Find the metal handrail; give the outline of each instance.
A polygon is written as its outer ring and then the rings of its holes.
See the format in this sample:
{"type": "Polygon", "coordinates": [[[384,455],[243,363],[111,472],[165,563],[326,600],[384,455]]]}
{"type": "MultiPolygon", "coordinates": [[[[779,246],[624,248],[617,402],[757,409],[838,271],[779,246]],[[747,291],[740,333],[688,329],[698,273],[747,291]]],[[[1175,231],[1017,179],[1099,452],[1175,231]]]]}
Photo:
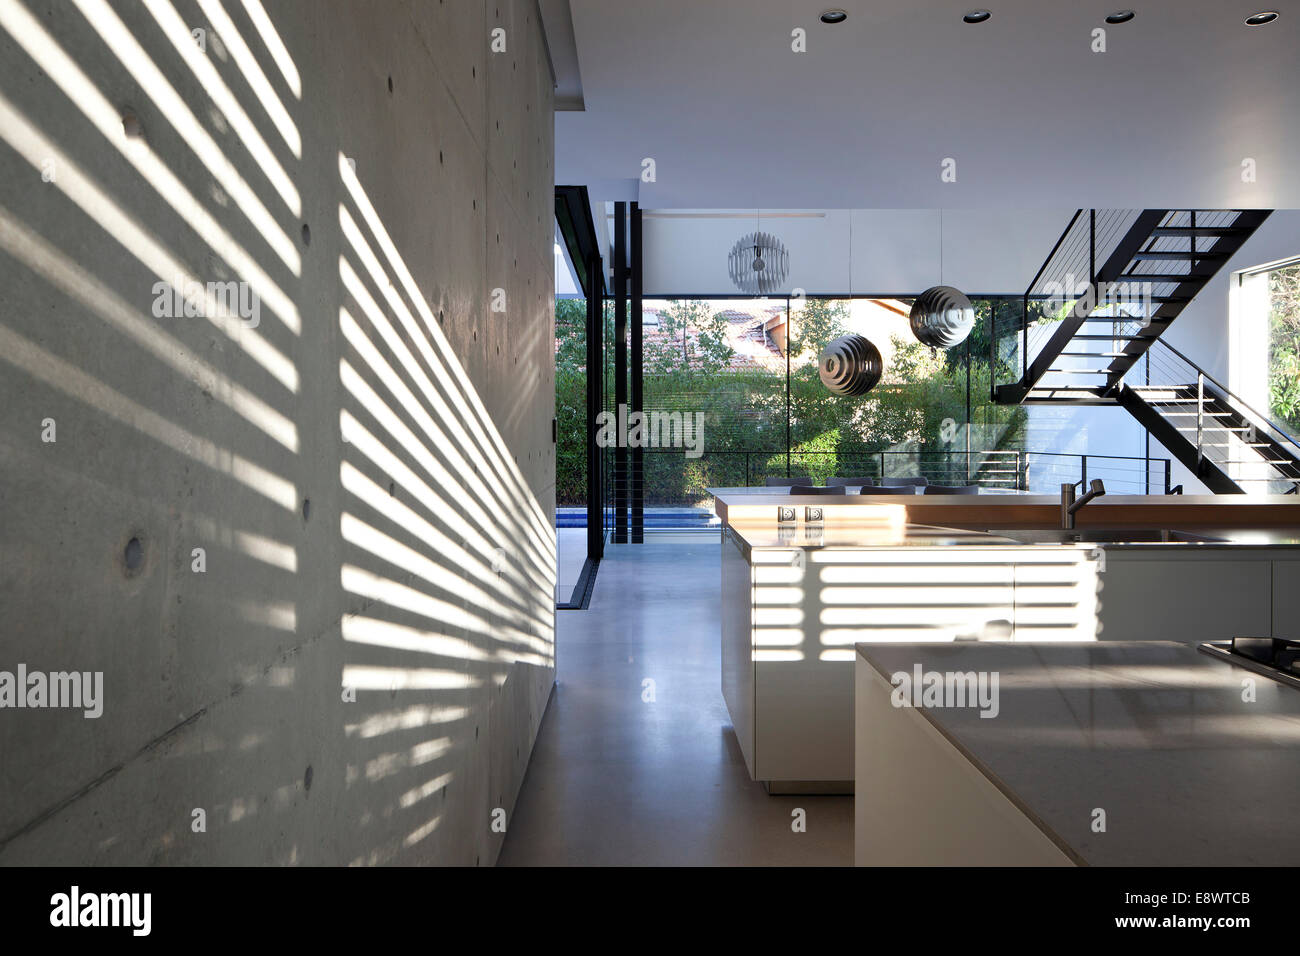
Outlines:
{"type": "MultiPolygon", "coordinates": [[[[1087,485],[1090,461],[1107,463],[1132,462],[1142,465],[1127,470],[1133,474],[1141,476],[1141,483],[1150,488],[1153,465],[1163,481],[1165,495],[1170,493],[1171,459],[1164,458],[1055,452],[1022,451],[1017,449],[953,450],[944,449],[832,451],[790,449],[790,456],[827,456],[871,458],[879,460],[879,475],[885,477],[885,459],[891,456],[916,459],[919,466],[926,467],[926,456],[942,456],[949,459],[955,458],[953,476],[967,475],[967,480],[993,487],[1006,487],[1021,490],[1027,490],[1032,462],[1035,457],[1042,457],[1074,460],[1078,467],[1068,469],[1081,475],[1076,484],[1087,485]],[[981,471],[984,465],[1001,463],[1010,469],[1004,476],[981,471]],[[971,459],[977,456],[984,460],[972,470],[971,459]],[[964,456],[966,460],[964,467],[959,460],[964,456]]],[[[706,456],[745,456],[745,484],[749,485],[751,477],[750,457],[784,457],[786,449],[726,449],[705,452],[706,456]]],[[[677,448],[645,448],[644,452],[652,454],[681,454],[677,448]]]]}
{"type": "Polygon", "coordinates": [[[1090,460],[1142,462],[1143,467],[1128,469],[1129,472],[1142,475],[1143,484],[1149,491],[1151,480],[1151,466],[1155,465],[1162,479],[1164,494],[1171,494],[1172,461],[1168,458],[1141,458],[1134,456],[1119,456],[1095,454],[1026,451],[1025,456],[1026,473],[1032,465],[1034,456],[1073,458],[1079,460],[1079,479],[1073,483],[1085,490],[1088,484],[1090,460]]]}
{"type": "MultiPolygon", "coordinates": [[[[1244,483],[1276,482],[1289,487],[1288,495],[1300,491],[1300,458],[1282,443],[1297,447],[1295,439],[1279,426],[1262,415],[1176,348],[1154,339],[1143,356],[1145,380],[1141,385],[1131,386],[1145,401],[1159,403],[1169,400],[1157,397],[1153,392],[1168,392],[1172,398],[1182,397],[1184,419],[1195,416],[1194,429],[1189,425],[1179,431],[1194,431],[1197,469],[1205,461],[1211,462],[1239,487],[1244,483]],[[1234,466],[1254,465],[1265,469],[1265,474],[1254,474],[1234,466]],[[1208,411],[1213,401],[1227,410],[1221,413],[1208,411]],[[1159,342],[1169,354],[1153,348],[1159,342]]],[[[1192,435],[1183,435],[1184,440],[1192,444],[1192,435]]]]}
{"type": "MultiPolygon", "coordinates": [[[[1106,262],[1127,233],[1141,210],[1122,209],[1110,210],[1084,209],[1077,209],[1022,295],[1018,330],[1020,341],[1020,381],[1024,381],[1036,355],[1050,339],[1049,330],[1056,327],[1056,322],[1040,323],[1031,337],[1029,315],[1031,301],[1049,298],[1039,287],[1041,280],[1050,273],[1063,280],[1077,269],[1080,277],[1086,276],[1090,288],[1096,287],[1098,268],[1106,262]],[[1084,213],[1088,213],[1085,230],[1078,229],[1084,213]],[[1064,247],[1064,256],[1058,261],[1064,247]]],[[[991,339],[998,340],[1000,329],[993,327],[991,339]]]]}
{"type": "MultiPolygon", "coordinates": [[[[1300,442],[1274,421],[1263,415],[1179,350],[1162,339],[1157,338],[1152,343],[1168,350],[1192,369],[1197,375],[1199,380],[1207,381],[1219,391],[1236,406],[1261,422],[1284,440],[1294,446],[1300,451],[1300,442]]],[[[1151,348],[1146,353],[1150,354],[1151,348]]]]}
{"type": "Polygon", "coordinates": [[[1083,214],[1084,209],[1077,209],[1074,215],[1033,278],[1023,294],[1027,297],[1031,295],[1039,280],[1047,269],[1060,247],[1072,230],[1076,221],[1083,214]]]}

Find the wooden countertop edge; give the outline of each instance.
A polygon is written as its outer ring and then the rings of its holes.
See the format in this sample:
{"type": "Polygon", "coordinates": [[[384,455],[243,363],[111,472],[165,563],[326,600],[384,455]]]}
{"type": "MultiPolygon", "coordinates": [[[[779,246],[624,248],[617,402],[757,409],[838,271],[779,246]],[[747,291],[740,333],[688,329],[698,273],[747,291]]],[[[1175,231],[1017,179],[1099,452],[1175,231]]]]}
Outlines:
{"type": "MultiPolygon", "coordinates": [[[[1094,500],[1075,513],[1077,528],[1171,527],[1184,528],[1300,528],[1300,498],[1289,496],[1252,497],[1246,496],[1119,496],[1094,500]]],[[[715,498],[715,512],[726,524],[730,506],[773,507],[779,504],[818,505],[836,510],[874,505],[892,505],[905,507],[908,522],[980,530],[992,528],[1052,529],[1060,526],[1060,503],[1049,496],[992,496],[957,499],[940,497],[884,498],[869,500],[856,496],[830,498],[818,496],[747,495],[715,498]]]]}

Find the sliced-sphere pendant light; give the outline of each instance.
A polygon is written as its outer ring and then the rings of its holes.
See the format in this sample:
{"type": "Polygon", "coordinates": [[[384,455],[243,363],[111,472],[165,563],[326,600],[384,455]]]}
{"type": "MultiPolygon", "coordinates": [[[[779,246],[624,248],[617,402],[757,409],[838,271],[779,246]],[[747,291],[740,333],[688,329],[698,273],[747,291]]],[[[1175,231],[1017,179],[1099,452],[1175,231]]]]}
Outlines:
{"type": "Polygon", "coordinates": [[[883,362],[881,354],[875,345],[860,334],[852,333],[835,339],[828,344],[819,357],[819,375],[826,388],[835,395],[860,396],[866,394],[880,381],[883,371],[883,362]]]}
{"type": "Polygon", "coordinates": [[[948,286],[935,286],[923,292],[915,301],[910,312],[910,326],[918,341],[934,348],[947,349],[963,342],[969,335],[974,323],[974,310],[968,297],[955,288],[948,286]]]}
{"type": "Polygon", "coordinates": [[[763,232],[754,232],[740,238],[732,248],[728,260],[729,276],[741,291],[749,294],[766,295],[779,291],[784,286],[789,270],[789,257],[785,246],[773,235],[763,232]]]}

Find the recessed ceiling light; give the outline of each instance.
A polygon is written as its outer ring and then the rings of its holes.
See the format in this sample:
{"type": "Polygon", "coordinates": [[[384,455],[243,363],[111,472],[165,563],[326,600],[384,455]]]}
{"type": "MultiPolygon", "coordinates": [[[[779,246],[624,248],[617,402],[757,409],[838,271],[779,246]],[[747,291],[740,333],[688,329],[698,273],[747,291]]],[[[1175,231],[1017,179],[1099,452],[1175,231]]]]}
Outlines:
{"type": "Polygon", "coordinates": [[[1119,24],[1127,22],[1134,18],[1135,12],[1131,10],[1121,10],[1113,13],[1105,17],[1105,22],[1109,24],[1119,24]]]}
{"type": "Polygon", "coordinates": [[[1279,15],[1276,11],[1265,11],[1247,17],[1244,21],[1246,25],[1255,26],[1267,24],[1277,19],[1279,15]]]}
{"type": "Polygon", "coordinates": [[[987,21],[991,16],[991,12],[987,10],[973,10],[964,15],[963,20],[967,23],[981,23],[987,21]]]}
{"type": "Polygon", "coordinates": [[[844,22],[847,18],[847,12],[841,9],[831,9],[824,12],[820,15],[821,22],[829,24],[836,24],[844,22]]]}

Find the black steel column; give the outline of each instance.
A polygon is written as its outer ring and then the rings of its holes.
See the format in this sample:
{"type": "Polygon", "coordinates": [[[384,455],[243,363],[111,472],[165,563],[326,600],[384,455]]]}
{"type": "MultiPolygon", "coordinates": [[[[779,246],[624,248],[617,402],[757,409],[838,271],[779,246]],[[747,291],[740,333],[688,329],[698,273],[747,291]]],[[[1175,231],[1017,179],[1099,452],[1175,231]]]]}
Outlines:
{"type": "Polygon", "coordinates": [[[603,321],[603,292],[604,282],[600,257],[592,255],[586,265],[588,294],[587,299],[586,382],[587,435],[587,557],[593,561],[599,561],[603,556],[603,503],[604,499],[602,450],[597,443],[597,420],[603,408],[604,388],[603,321]]]}
{"type": "MultiPolygon", "coordinates": [[[[630,413],[643,413],[643,334],[642,213],[637,202],[632,202],[631,207],[630,236],[630,277],[631,281],[630,334],[630,413]]],[[[639,445],[631,449],[630,495],[630,533],[632,543],[644,543],[644,468],[643,447],[639,445]]],[[[643,428],[648,424],[643,421],[643,428]]]]}
{"type": "Polygon", "coordinates": [[[614,458],[614,543],[628,543],[628,457],[626,444],[628,389],[627,362],[627,260],[626,235],[627,203],[617,201],[614,206],[615,234],[614,239],[615,357],[615,392],[616,444],[614,458]]]}
{"type": "Polygon", "coordinates": [[[969,334],[966,340],[965,359],[966,387],[966,416],[965,439],[966,483],[971,484],[971,461],[970,456],[972,452],[971,434],[972,430],[972,402],[971,379],[971,347],[969,334]]]}
{"type": "Polygon", "coordinates": [[[787,295],[786,306],[785,349],[785,442],[786,478],[791,479],[791,367],[790,358],[794,341],[790,300],[787,295]]]}

